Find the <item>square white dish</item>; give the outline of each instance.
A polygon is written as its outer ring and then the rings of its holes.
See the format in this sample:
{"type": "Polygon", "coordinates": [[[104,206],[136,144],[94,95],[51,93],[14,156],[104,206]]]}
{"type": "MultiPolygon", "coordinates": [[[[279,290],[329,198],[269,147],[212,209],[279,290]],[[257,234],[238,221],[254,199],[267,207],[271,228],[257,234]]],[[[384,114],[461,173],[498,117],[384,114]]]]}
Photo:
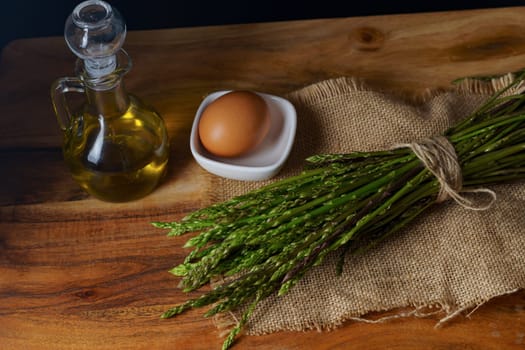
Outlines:
{"type": "Polygon", "coordinates": [[[213,101],[232,90],[224,90],[212,93],[203,100],[196,113],[192,126],[190,138],[190,148],[193,156],[199,165],[209,172],[219,176],[235,180],[256,181],[268,179],[274,176],[279,172],[289,155],[294,142],[297,125],[297,117],[295,107],[287,100],[278,96],[252,91],[264,99],[269,110],[270,120],[270,128],[264,140],[252,151],[242,156],[229,158],[216,156],[207,151],[200,142],[198,131],[199,120],[204,109],[213,101]]]}

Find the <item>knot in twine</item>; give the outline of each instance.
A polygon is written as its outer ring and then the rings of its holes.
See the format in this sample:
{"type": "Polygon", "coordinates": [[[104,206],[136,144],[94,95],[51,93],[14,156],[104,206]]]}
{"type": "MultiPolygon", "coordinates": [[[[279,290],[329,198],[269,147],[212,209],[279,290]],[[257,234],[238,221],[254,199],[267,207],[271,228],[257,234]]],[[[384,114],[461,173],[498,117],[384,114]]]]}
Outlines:
{"type": "Polygon", "coordinates": [[[450,198],[454,199],[458,204],[467,209],[480,211],[489,209],[497,199],[496,193],[488,188],[467,189],[463,189],[463,183],[462,170],[454,147],[450,141],[444,136],[437,136],[435,137],[426,139],[421,142],[415,143],[399,144],[394,148],[410,148],[421,161],[424,165],[438,180],[440,184],[440,190],[437,197],[436,202],[442,202],[450,198]],[[492,199],[486,204],[475,205],[471,200],[460,194],[460,192],[481,193],[488,193],[492,199]]]}

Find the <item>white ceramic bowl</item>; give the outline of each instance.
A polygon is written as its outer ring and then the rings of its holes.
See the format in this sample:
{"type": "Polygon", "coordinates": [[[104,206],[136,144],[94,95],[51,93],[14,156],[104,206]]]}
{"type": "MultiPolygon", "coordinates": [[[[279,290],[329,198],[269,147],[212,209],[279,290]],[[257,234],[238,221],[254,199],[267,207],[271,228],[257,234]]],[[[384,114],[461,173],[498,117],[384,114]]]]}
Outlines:
{"type": "Polygon", "coordinates": [[[269,179],[279,172],[290,153],[295,136],[297,123],[296,111],[293,105],[284,98],[259,92],[255,92],[265,100],[269,109],[270,119],[270,128],[264,140],[251,152],[241,156],[232,158],[220,157],[211,154],[204,148],[199,139],[198,126],[201,115],[205,108],[213,101],[231,90],[213,92],[205,98],[198,108],[193,123],[190,138],[190,148],[193,156],[200,166],[213,174],[230,179],[252,181],[269,179]]]}

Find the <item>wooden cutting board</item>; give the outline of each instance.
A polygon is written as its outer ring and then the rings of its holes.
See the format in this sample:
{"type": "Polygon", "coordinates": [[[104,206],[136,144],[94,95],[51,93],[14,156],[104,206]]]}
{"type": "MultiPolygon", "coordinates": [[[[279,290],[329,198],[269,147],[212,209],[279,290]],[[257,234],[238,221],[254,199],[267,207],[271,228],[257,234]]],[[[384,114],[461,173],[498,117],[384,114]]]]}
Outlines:
{"type": "MultiPolygon", "coordinates": [[[[171,139],[172,155],[166,180],[153,194],[139,201],[123,204],[108,204],[88,197],[73,183],[61,157],[61,136],[52,110],[49,89],[53,79],[73,74],[74,58],[61,37],[19,40],[11,43],[2,52],[0,69],[0,349],[219,349],[222,342],[212,322],[195,310],[173,320],[159,320],[162,311],[188,297],[176,288],[178,281],[166,271],[182,260],[186,252],[181,247],[183,239],[165,237],[164,232],[150,226],[150,221],[179,219],[186,213],[210,203],[210,186],[203,171],[191,157],[188,144],[191,121],[200,101],[211,92],[222,89],[250,89],[279,95],[311,83],[338,76],[358,76],[378,87],[414,94],[424,93],[426,89],[444,87],[457,77],[503,73],[525,67],[525,7],[484,10],[298,21],[130,32],[125,47],[134,61],[134,67],[125,80],[127,89],[154,106],[165,118],[171,139]]],[[[465,349],[523,349],[525,345],[525,292],[521,291],[486,303],[468,318],[462,316],[444,329],[434,330],[436,318],[408,319],[372,325],[350,322],[331,332],[279,333],[263,336],[239,338],[236,349],[465,349]]]]}

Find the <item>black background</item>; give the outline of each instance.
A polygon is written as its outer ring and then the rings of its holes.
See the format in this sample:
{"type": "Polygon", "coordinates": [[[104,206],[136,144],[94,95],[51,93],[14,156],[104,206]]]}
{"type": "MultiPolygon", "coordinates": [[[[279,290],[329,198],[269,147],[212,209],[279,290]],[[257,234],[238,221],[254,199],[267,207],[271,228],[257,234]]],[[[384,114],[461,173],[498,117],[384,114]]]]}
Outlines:
{"type": "MultiPolygon", "coordinates": [[[[274,21],[319,18],[345,17],[405,13],[428,12],[525,5],[525,0],[476,1],[452,0],[433,1],[429,0],[409,1],[340,0],[280,1],[269,0],[265,1],[255,0],[237,1],[205,0],[164,1],[158,0],[130,1],[121,0],[106,0],[121,12],[130,30],[169,28],[274,21]]],[[[9,41],[20,38],[62,35],[65,20],[80,0],[2,0],[0,7],[0,49],[9,41]]]]}

